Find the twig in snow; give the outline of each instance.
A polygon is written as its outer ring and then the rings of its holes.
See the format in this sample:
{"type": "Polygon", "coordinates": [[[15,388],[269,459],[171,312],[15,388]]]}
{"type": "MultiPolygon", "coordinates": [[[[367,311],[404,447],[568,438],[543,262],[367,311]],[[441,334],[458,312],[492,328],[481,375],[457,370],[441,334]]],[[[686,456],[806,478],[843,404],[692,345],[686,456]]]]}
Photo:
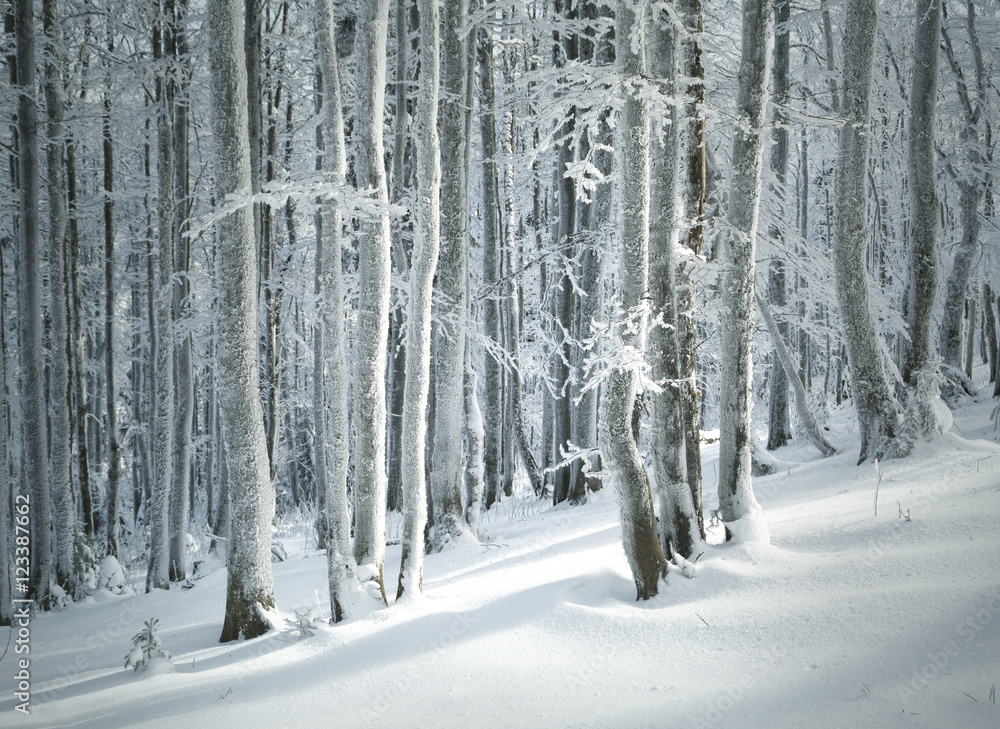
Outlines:
{"type": "Polygon", "coordinates": [[[711,627],[700,614],[696,613],[695,613],[698,618],[708,627],[711,627]]]}
{"type": "Polygon", "coordinates": [[[978,700],[977,700],[972,696],[969,694],[965,692],[962,693],[971,699],[975,702],[978,703],[978,700]]]}

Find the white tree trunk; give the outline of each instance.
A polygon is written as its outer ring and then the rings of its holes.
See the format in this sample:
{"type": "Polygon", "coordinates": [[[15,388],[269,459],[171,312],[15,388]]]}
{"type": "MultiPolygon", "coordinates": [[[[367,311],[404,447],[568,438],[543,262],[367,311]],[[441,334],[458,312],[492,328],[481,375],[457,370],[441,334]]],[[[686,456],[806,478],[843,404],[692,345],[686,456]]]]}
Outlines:
{"type": "MultiPolygon", "coordinates": [[[[650,444],[660,506],[660,542],[668,555],[675,551],[687,559],[700,542],[698,520],[687,478],[685,437],[680,384],[676,279],[676,226],[679,150],[678,115],[672,106],[654,135],[651,164],[650,277],[651,314],[647,355],[651,378],[661,389],[648,394],[652,404],[650,444]]],[[[676,29],[669,13],[662,9],[649,19],[649,70],[664,97],[672,98],[677,90],[678,41],[676,29]]]]}
{"type": "MultiPolygon", "coordinates": [[[[465,151],[466,136],[465,115],[467,64],[466,39],[458,35],[468,20],[468,0],[445,0],[444,32],[441,49],[443,60],[443,94],[441,100],[441,134],[447,142],[440,151],[440,247],[438,263],[436,312],[437,330],[435,384],[434,468],[432,474],[435,538],[438,547],[467,534],[462,504],[463,482],[462,462],[465,361],[466,340],[468,336],[468,305],[467,290],[469,273],[468,180],[465,151]]],[[[429,84],[438,81],[424,76],[424,46],[421,50],[421,78],[429,84]]],[[[417,163],[420,170],[422,150],[431,150],[426,144],[418,146],[417,163]]],[[[426,188],[419,187],[417,199],[423,199],[426,188]]],[[[418,111],[418,121],[430,122],[428,118],[418,111]]]]}
{"type": "MultiPolygon", "coordinates": [[[[384,377],[388,329],[390,273],[390,230],[388,214],[382,212],[362,219],[358,239],[358,282],[360,298],[357,329],[357,367],[355,376],[353,417],[355,442],[355,559],[366,573],[362,577],[376,580],[384,598],[383,566],[385,547],[385,505],[386,483],[385,458],[386,406],[384,377]]],[[[359,191],[374,191],[375,201],[384,206],[389,201],[383,159],[383,123],[389,0],[370,0],[359,7],[357,40],[358,95],[354,128],[356,181],[359,191]]]]}
{"type": "MultiPolygon", "coordinates": [[[[345,351],[343,280],[341,266],[341,240],[342,214],[331,196],[323,205],[322,238],[317,247],[317,271],[320,299],[320,321],[317,337],[320,347],[315,376],[319,384],[315,404],[317,429],[321,435],[315,448],[323,450],[323,457],[317,461],[326,467],[318,483],[324,488],[327,560],[332,622],[339,622],[344,616],[343,592],[347,581],[354,576],[347,491],[348,457],[348,374],[345,351]]],[[[336,44],[334,11],[331,0],[317,0],[316,9],[318,42],[323,82],[324,110],[324,158],[325,179],[330,185],[345,185],[346,161],[341,86],[336,44]]]]}
{"type": "Polygon", "coordinates": [[[773,20],[772,0],[744,0],[741,54],[737,103],[738,120],[735,131],[726,236],[722,256],[725,268],[722,289],[719,488],[720,519],[727,524],[727,535],[739,540],[768,541],[768,534],[762,513],[753,493],[751,477],[751,452],[752,360],[754,317],[754,271],[765,121],[773,20]]]}
{"type": "Polygon", "coordinates": [[[625,92],[618,142],[616,146],[619,187],[618,230],[622,248],[616,283],[627,320],[619,325],[621,348],[635,357],[633,366],[618,366],[608,374],[602,387],[599,423],[599,442],[604,464],[611,476],[618,494],[624,548],[637,589],[637,599],[649,599],[657,594],[666,575],[667,566],[656,532],[655,519],[649,483],[632,431],[633,406],[639,385],[639,371],[645,347],[645,314],[642,307],[648,284],[649,228],[650,123],[648,102],[639,94],[635,84],[647,75],[642,27],[637,28],[642,0],[618,0],[616,17],[616,56],[625,92]]]}
{"type": "Polygon", "coordinates": [[[910,387],[915,424],[922,435],[932,432],[936,426],[931,399],[933,393],[919,385],[921,371],[927,378],[933,355],[932,320],[938,281],[938,205],[935,175],[935,126],[941,15],[941,0],[922,0],[917,4],[913,67],[913,82],[910,94],[910,125],[908,171],[910,191],[910,265],[906,307],[907,322],[910,330],[909,352],[904,362],[903,377],[910,387]]]}
{"type": "Polygon", "coordinates": [[[866,174],[869,162],[870,91],[877,30],[877,0],[848,0],[843,45],[844,68],[843,101],[844,125],[840,131],[836,205],[837,213],[833,251],[838,296],[850,369],[851,395],[858,416],[861,444],[859,462],[891,455],[896,452],[893,441],[897,433],[897,407],[886,378],[882,343],[875,327],[871,311],[865,260],[869,234],[866,174]]]}
{"type": "MultiPolygon", "coordinates": [[[[397,589],[397,600],[407,592],[419,594],[422,589],[424,534],[427,518],[426,479],[427,402],[430,378],[431,310],[433,283],[440,247],[440,200],[441,158],[437,126],[440,67],[440,25],[436,0],[422,0],[420,4],[420,91],[414,125],[417,165],[415,236],[410,275],[410,297],[406,336],[406,373],[404,390],[402,471],[403,521],[402,558],[397,589]]],[[[463,417],[459,410],[457,423],[460,428],[463,417]]],[[[455,476],[461,478],[461,469],[457,465],[455,476]]],[[[435,468],[439,454],[435,451],[435,468]]],[[[459,384],[458,396],[463,394],[459,384]]]]}
{"type": "Polygon", "coordinates": [[[20,305],[19,325],[21,350],[24,456],[24,482],[30,485],[32,564],[31,594],[37,606],[44,610],[49,609],[50,585],[52,580],[51,515],[49,486],[43,341],[41,254],[39,243],[39,169],[37,123],[37,105],[35,95],[35,43],[32,0],[17,0],[14,7],[18,97],[17,115],[20,151],[20,227],[21,234],[20,305]]]}
{"type": "Polygon", "coordinates": [[[258,636],[270,629],[270,622],[265,612],[274,608],[274,593],[271,569],[271,530],[274,508],[260,399],[257,354],[257,252],[254,246],[247,109],[247,82],[241,35],[242,14],[239,0],[208,0],[212,102],[212,127],[216,146],[215,169],[217,199],[230,208],[218,219],[219,244],[218,248],[220,409],[229,471],[229,496],[232,516],[228,562],[227,604],[221,642],[258,636]]]}

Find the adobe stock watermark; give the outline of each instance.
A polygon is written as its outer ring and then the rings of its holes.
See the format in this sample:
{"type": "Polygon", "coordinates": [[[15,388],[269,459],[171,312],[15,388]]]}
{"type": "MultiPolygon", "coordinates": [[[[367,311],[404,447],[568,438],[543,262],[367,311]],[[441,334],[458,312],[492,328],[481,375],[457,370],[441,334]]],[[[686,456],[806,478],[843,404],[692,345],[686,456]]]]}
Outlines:
{"type": "Polygon", "coordinates": [[[928,688],[935,679],[939,678],[963,651],[968,649],[982,632],[994,622],[1000,614],[1000,588],[998,588],[983,608],[962,619],[954,628],[955,640],[948,640],[939,650],[927,652],[927,661],[920,666],[912,666],[910,678],[897,686],[897,692],[900,698],[904,700],[912,698],[928,688]]]}
{"type": "Polygon", "coordinates": [[[708,729],[718,724],[727,713],[735,709],[745,698],[748,693],[757,686],[762,677],[768,675],[763,669],[785,662],[787,658],[787,647],[782,644],[773,644],[770,648],[752,657],[748,669],[734,682],[722,689],[715,699],[711,700],[707,709],[699,716],[690,717],[689,722],[693,729],[708,729]]]}
{"type": "Polygon", "coordinates": [[[14,562],[15,591],[18,596],[13,599],[12,629],[15,633],[16,672],[14,676],[14,686],[15,710],[26,714],[30,714],[31,694],[30,629],[32,600],[28,597],[31,562],[30,496],[26,494],[17,494],[14,500],[15,549],[14,562]]]}

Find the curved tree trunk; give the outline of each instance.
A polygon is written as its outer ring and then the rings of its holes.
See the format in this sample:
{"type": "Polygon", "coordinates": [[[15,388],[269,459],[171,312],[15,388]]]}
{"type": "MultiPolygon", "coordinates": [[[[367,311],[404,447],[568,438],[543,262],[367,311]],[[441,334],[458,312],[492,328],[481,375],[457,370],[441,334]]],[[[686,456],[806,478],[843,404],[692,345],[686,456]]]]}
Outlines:
{"type": "MultiPolygon", "coordinates": [[[[648,284],[650,198],[649,194],[650,124],[648,102],[633,89],[634,80],[646,76],[645,50],[641,41],[633,46],[632,39],[641,6],[640,0],[618,0],[616,17],[616,56],[626,90],[616,149],[621,188],[618,227],[622,249],[617,281],[622,307],[627,317],[638,316],[639,322],[621,324],[621,345],[641,359],[645,344],[645,318],[640,309],[648,284]]],[[[603,461],[611,476],[618,494],[624,548],[637,589],[637,599],[645,600],[657,595],[666,576],[667,564],[656,533],[655,518],[648,479],[632,431],[633,406],[639,385],[638,374],[634,367],[616,367],[607,376],[603,385],[600,411],[599,438],[603,461]]]]}
{"type": "Polygon", "coordinates": [[[865,261],[869,235],[866,178],[869,160],[870,93],[877,28],[877,0],[848,0],[843,46],[844,68],[843,99],[844,126],[840,130],[836,207],[837,211],[833,252],[838,296],[850,369],[851,395],[858,416],[861,444],[859,462],[888,456],[897,452],[893,442],[897,435],[897,407],[886,378],[882,344],[872,318],[865,261]]]}

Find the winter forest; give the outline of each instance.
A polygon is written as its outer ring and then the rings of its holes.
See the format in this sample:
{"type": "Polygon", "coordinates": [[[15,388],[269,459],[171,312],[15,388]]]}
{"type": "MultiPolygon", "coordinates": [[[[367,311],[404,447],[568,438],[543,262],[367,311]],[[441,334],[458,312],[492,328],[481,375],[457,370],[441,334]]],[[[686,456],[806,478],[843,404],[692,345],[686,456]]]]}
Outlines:
{"type": "Polygon", "coordinates": [[[1000,95],[1000,5],[983,0],[4,0],[0,88],[0,626],[2,714],[23,726],[180,726],[213,715],[216,725],[474,726],[986,726],[995,722],[1000,644],[1000,406],[1000,221],[994,198],[1000,95]]]}

